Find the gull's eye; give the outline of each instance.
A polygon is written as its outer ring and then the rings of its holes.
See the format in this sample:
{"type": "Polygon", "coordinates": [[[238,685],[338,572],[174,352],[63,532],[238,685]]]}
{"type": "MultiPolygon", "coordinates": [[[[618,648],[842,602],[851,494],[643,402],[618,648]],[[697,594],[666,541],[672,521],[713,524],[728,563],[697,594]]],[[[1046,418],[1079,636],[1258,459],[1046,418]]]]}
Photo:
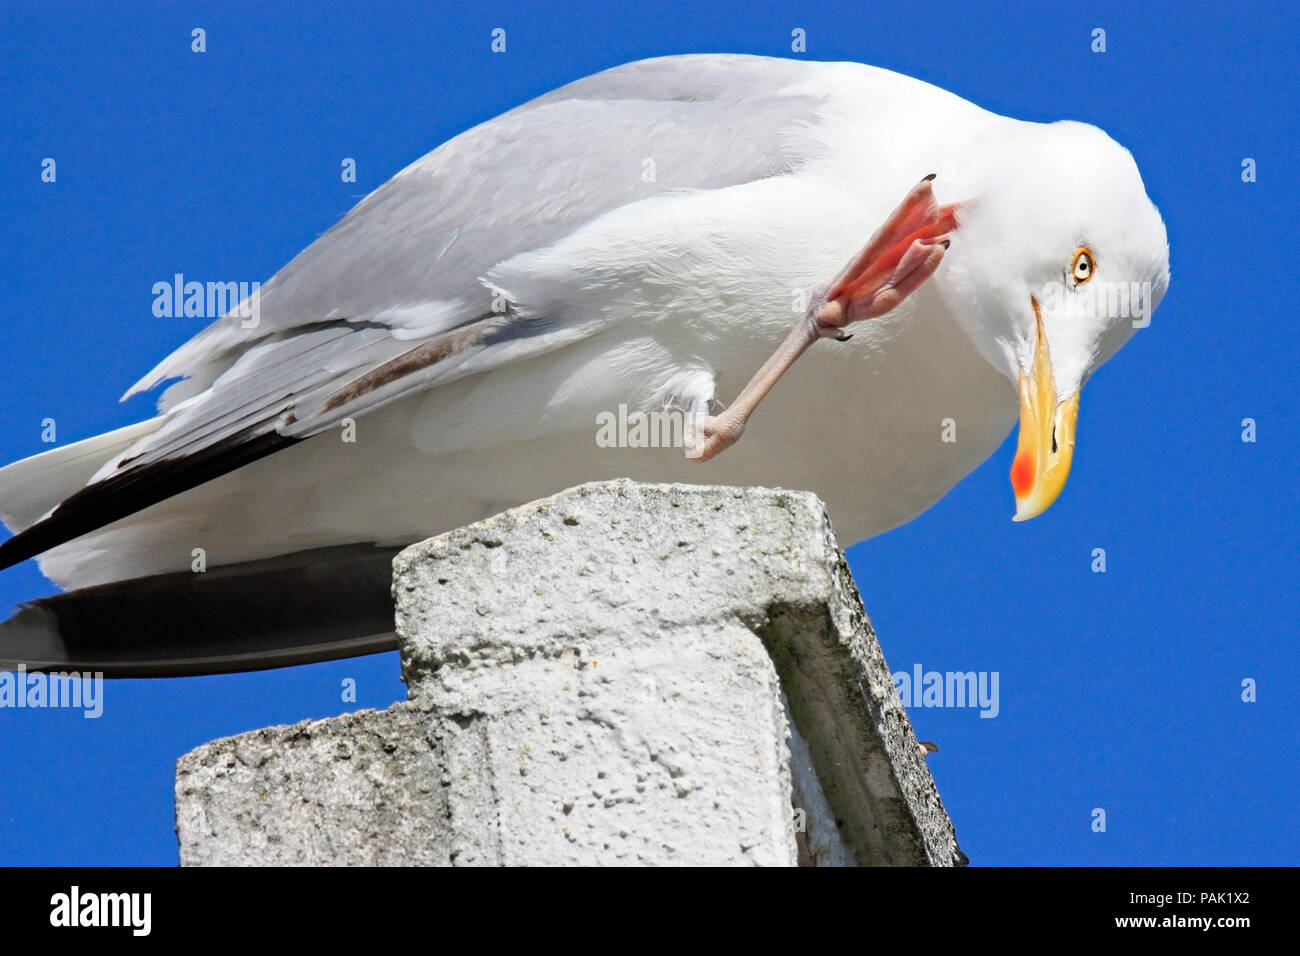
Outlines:
{"type": "Polygon", "coordinates": [[[1091,252],[1086,248],[1080,248],[1075,254],[1071,268],[1071,273],[1076,284],[1082,284],[1091,279],[1095,270],[1095,264],[1091,252]]]}

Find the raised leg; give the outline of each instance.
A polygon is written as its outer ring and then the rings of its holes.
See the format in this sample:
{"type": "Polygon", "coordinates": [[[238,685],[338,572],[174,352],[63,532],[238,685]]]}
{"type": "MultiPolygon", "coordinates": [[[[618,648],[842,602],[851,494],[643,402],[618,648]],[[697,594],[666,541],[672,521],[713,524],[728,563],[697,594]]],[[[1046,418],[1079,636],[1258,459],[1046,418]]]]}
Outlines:
{"type": "Polygon", "coordinates": [[[938,206],[931,189],[932,174],[915,186],[868,243],[814,299],[806,315],[802,317],[777,350],[752,378],[735,401],[717,416],[692,415],[685,456],[704,462],[736,442],[759,402],[801,354],[821,337],[845,341],[851,337],[842,330],[850,323],[884,315],[893,309],[935,272],[949,245],[949,235],[956,227],[955,206],[938,206]]]}

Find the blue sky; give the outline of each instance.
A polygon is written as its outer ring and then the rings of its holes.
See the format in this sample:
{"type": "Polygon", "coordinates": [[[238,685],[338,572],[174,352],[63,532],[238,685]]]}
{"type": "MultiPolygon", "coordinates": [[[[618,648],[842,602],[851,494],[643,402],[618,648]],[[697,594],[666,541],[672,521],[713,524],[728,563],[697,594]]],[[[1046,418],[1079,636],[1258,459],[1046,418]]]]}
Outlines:
{"type": "MultiPolygon", "coordinates": [[[[1132,4],[832,3],[480,4],[7,4],[0,14],[0,194],[3,198],[4,376],[0,383],[0,462],[41,452],[41,419],[54,418],[63,443],[147,417],[153,397],[117,404],[121,391],[204,322],[153,317],[151,284],[174,274],[266,279],[373,188],[446,138],[564,82],[625,61],[666,53],[718,51],[789,55],[791,29],[807,31],[807,58],[871,62],[934,82],[993,110],[1029,120],[1079,119],[1099,125],[1132,150],[1169,228],[1173,283],[1153,322],[1091,380],[1083,396],[1076,460],[1065,495],[1040,519],[1013,525],[1008,473],[1014,438],[931,511],[899,530],[850,548],[851,563],[892,669],[998,671],[1001,712],[992,720],[971,709],[912,709],[917,734],[940,744],[930,768],[973,864],[1293,864],[1297,854],[1297,573],[1294,261],[1297,20],[1284,4],[1132,4]],[[357,158],[358,182],[339,181],[343,156],[357,158]],[[492,28],[507,29],[507,53],[489,52],[492,28]],[[207,53],[190,52],[190,30],[207,29],[207,53]],[[40,162],[57,159],[57,183],[41,183],[40,162]],[[1256,159],[1258,182],[1241,182],[1243,158],[1256,159]],[[1093,28],[1106,29],[1107,52],[1091,52],[1093,28]],[[1106,549],[1107,572],[1091,571],[1093,548],[1106,549]],[[1241,441],[1243,418],[1256,420],[1257,442],[1241,441]],[[1092,832],[1093,808],[1106,809],[1106,833],[1092,832]],[[1258,701],[1241,701],[1243,679],[1256,680],[1258,701]]],[[[176,864],[171,781],[177,756],[216,736],[403,699],[395,653],[250,675],[109,683],[100,720],[69,711],[0,710],[0,864],[176,864]],[[357,704],[341,701],[341,681],[357,680],[357,704]]],[[[0,574],[3,609],[51,589],[31,563],[0,574]]]]}

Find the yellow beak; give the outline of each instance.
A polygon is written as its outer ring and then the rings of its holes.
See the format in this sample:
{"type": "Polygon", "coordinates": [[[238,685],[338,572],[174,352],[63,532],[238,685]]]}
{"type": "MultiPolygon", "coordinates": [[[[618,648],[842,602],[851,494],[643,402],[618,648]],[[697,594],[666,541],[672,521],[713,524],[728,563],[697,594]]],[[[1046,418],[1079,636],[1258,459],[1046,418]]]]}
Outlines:
{"type": "Polygon", "coordinates": [[[1019,376],[1020,422],[1017,451],[1010,475],[1016,502],[1015,521],[1023,521],[1038,516],[1054,502],[1064,488],[1072,461],[1080,392],[1058,405],[1049,348],[1038,303],[1031,299],[1035,315],[1037,339],[1032,367],[1028,375],[1022,368],[1019,376]]]}

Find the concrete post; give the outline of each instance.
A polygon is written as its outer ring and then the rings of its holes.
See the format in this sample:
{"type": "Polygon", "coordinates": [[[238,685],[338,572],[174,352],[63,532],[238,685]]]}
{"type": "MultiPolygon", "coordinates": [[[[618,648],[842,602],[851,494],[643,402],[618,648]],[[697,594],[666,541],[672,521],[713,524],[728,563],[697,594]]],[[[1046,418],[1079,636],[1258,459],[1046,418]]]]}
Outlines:
{"type": "Polygon", "coordinates": [[[586,485],[414,545],[394,560],[396,628],[410,701],[390,708],[244,734],[208,743],[179,760],[175,795],[182,864],[506,864],[820,864],[953,865],[964,861],[821,502],[809,493],[680,485],[644,485],[622,480],[586,485]]]}

